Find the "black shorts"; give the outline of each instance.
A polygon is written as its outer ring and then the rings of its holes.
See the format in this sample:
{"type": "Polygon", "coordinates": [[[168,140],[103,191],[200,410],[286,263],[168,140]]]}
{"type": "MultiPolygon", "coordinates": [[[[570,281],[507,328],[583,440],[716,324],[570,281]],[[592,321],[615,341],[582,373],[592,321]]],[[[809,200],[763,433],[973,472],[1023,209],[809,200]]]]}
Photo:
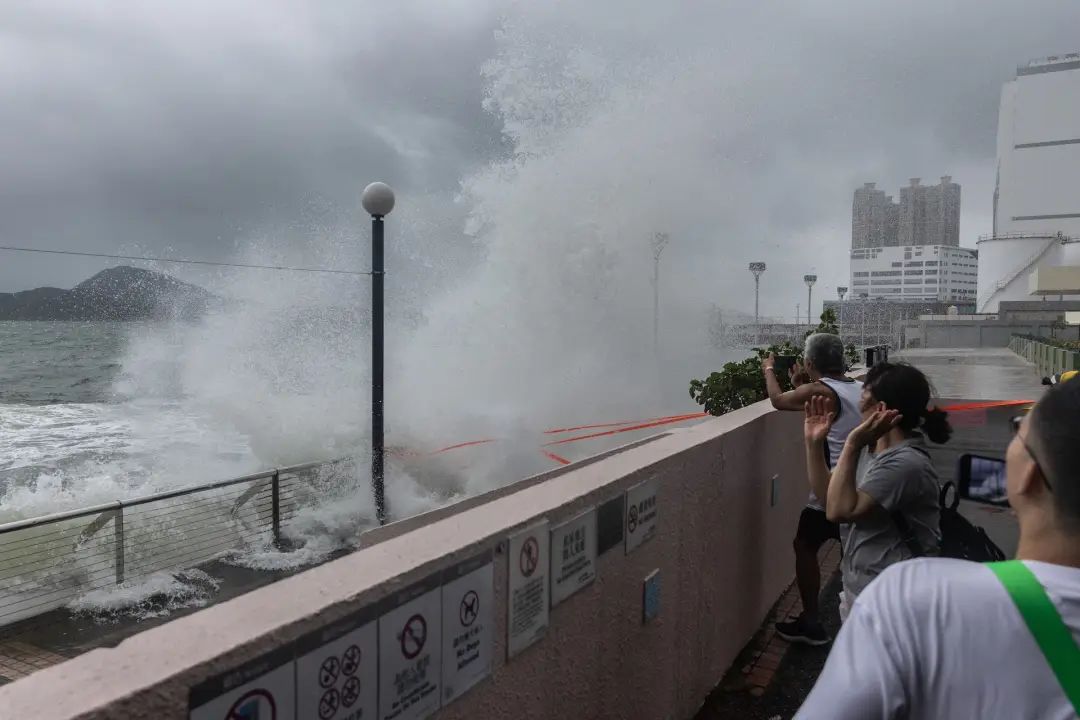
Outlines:
{"type": "Polygon", "coordinates": [[[797,530],[796,538],[802,541],[815,550],[819,548],[829,539],[839,540],[839,525],[828,520],[824,511],[809,507],[805,507],[801,513],[797,530]]]}

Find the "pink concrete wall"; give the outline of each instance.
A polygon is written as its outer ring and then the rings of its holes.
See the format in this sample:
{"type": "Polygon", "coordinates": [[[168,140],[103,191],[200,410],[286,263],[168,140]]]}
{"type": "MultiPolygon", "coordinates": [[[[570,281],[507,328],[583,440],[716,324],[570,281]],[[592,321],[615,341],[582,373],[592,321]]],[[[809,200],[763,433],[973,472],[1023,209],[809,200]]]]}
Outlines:
{"type": "Polygon", "coordinates": [[[130,638],[115,648],[97,650],[0,689],[0,716],[16,718],[186,718],[189,687],[356,610],[484,548],[495,548],[496,602],[495,664],[492,676],[440,712],[439,718],[635,718],[664,720],[691,716],[749,639],[794,573],[790,541],[806,492],[798,417],[772,412],[760,404],[615,454],[441,518],[325,565],[130,638]],[[626,557],[620,545],[598,558],[596,582],[552,610],[546,638],[509,662],[505,660],[507,559],[498,549],[513,531],[542,516],[555,525],[647,478],[660,479],[658,536],[626,557]],[[641,624],[642,580],[657,567],[661,574],[661,616],[647,625],[641,624]],[[779,475],[775,504],[770,503],[772,475],[779,475]]]}

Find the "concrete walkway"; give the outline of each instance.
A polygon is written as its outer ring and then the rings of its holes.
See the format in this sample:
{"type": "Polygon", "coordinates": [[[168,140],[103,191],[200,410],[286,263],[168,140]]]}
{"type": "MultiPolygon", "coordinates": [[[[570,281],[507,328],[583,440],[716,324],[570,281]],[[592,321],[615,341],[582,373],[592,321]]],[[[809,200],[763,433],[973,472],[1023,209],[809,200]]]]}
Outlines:
{"type": "Polygon", "coordinates": [[[901,360],[917,366],[929,376],[940,398],[962,398],[970,400],[1004,400],[1037,399],[1044,389],[1033,364],[1021,358],[1007,348],[978,348],[974,349],[913,349],[895,353],[890,359],[901,360]]]}

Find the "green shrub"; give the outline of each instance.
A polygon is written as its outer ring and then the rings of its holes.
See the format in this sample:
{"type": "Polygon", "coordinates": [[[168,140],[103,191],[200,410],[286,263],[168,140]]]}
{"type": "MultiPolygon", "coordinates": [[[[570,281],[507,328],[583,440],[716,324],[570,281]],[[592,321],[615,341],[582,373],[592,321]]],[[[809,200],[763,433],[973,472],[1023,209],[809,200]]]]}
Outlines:
{"type": "MultiPolygon", "coordinates": [[[[768,398],[764,376],[761,369],[763,360],[771,353],[796,356],[801,364],[803,348],[786,341],[782,343],[763,348],[752,348],[753,355],[743,361],[726,363],[721,370],[711,373],[705,380],[691,379],[689,389],[690,397],[709,414],[718,416],[768,398]]],[[[807,332],[804,337],[820,332],[839,334],[836,316],[833,310],[827,309],[822,313],[818,327],[807,332]]],[[[859,359],[855,347],[849,344],[845,350],[849,368],[859,359]]],[[[789,380],[784,373],[778,373],[777,378],[784,390],[791,389],[789,380]]]]}

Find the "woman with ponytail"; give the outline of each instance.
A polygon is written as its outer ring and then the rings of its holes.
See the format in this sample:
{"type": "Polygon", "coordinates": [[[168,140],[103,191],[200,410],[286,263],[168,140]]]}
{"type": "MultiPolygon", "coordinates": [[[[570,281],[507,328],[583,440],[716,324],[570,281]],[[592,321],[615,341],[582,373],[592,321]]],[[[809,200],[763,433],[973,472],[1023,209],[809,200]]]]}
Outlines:
{"type": "Polygon", "coordinates": [[[822,446],[834,418],[825,398],[814,397],[805,408],[805,432],[807,461],[811,485],[818,497],[824,497],[828,520],[841,523],[843,592],[841,599],[841,618],[860,591],[889,565],[920,555],[937,555],[939,544],[939,479],[926,448],[926,440],[944,444],[952,434],[945,412],[930,405],[931,392],[928,380],[920,370],[907,364],[882,363],[873,366],[866,375],[861,402],[862,423],[849,433],[843,451],[831,474],[825,464],[822,446]]]}

